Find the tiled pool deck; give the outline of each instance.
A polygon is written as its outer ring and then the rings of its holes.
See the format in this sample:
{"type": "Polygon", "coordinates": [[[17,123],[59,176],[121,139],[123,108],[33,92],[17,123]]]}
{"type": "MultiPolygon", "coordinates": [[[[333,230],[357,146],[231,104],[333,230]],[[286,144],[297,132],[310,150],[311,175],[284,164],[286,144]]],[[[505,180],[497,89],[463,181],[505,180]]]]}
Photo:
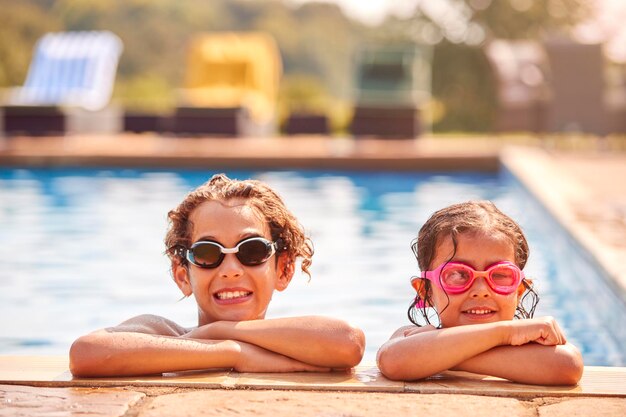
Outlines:
{"type": "MultiPolygon", "coordinates": [[[[587,367],[579,385],[575,387],[536,387],[453,372],[421,382],[407,383],[388,381],[372,365],[364,364],[352,371],[325,374],[241,374],[230,372],[196,373],[161,377],[87,380],[73,380],[68,372],[66,357],[0,357],[0,416],[45,415],[149,416],[156,415],[250,415],[259,416],[296,415],[301,416],[334,415],[372,416],[398,414],[473,415],[548,416],[567,415],[626,416],[626,368],[587,367]]],[[[495,138],[421,138],[417,140],[391,141],[332,139],[318,137],[243,139],[170,138],[146,135],[124,135],[113,137],[20,138],[0,139],[0,166],[77,166],[251,168],[296,168],[434,170],[464,169],[493,171],[504,165],[530,190],[595,259],[612,280],[615,290],[626,299],[626,280],[619,267],[626,255],[626,155],[588,147],[583,151],[546,149],[533,140],[521,141],[532,146],[512,146],[495,138]]]]}

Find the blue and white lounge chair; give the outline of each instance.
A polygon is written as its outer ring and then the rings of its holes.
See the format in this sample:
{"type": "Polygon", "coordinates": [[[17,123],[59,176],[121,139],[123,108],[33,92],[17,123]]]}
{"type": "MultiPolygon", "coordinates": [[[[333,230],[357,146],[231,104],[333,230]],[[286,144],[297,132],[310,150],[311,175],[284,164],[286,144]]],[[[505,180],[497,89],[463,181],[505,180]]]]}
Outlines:
{"type": "MultiPolygon", "coordinates": [[[[108,31],[86,31],[84,32],[63,32],[46,34],[37,43],[24,86],[11,88],[5,103],[5,130],[41,133],[45,133],[45,115],[64,114],[67,119],[63,131],[82,131],[85,126],[104,127],[84,120],[85,117],[105,112],[111,99],[118,63],[123,47],[122,43],[118,36],[108,31]],[[75,116],[84,121],[76,122],[75,116]]],[[[59,128],[59,123],[52,123],[53,131],[59,128]]]]}

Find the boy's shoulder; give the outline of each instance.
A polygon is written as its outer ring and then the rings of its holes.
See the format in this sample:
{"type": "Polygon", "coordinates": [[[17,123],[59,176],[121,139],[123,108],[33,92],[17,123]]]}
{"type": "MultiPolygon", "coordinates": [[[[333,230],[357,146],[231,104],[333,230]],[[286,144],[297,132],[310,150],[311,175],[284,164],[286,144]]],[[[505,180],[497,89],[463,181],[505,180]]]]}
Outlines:
{"type": "Polygon", "coordinates": [[[127,320],[114,327],[107,328],[108,331],[121,332],[132,332],[170,336],[181,336],[189,331],[188,330],[171,320],[157,315],[147,314],[143,314],[127,320]]]}

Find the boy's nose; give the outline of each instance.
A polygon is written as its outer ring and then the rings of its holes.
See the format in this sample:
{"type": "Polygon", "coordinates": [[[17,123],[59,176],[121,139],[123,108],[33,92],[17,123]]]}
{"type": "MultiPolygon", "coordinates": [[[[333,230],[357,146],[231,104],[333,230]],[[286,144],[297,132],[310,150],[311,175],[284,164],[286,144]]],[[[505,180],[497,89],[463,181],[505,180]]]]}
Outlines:
{"type": "Polygon", "coordinates": [[[243,266],[234,254],[226,254],[222,263],[219,267],[220,269],[220,276],[227,278],[235,278],[240,277],[243,273],[243,266]]]}

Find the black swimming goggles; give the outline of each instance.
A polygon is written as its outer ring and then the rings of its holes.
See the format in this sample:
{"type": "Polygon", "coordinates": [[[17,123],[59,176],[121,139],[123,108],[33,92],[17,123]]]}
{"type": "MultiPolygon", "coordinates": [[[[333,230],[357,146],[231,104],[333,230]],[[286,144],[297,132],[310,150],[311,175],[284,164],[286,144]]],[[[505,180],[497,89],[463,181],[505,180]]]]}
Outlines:
{"type": "Polygon", "coordinates": [[[189,249],[181,248],[181,254],[191,263],[201,268],[216,268],[221,264],[225,257],[225,255],[230,253],[235,254],[240,263],[246,266],[256,266],[265,262],[275,254],[277,249],[277,243],[273,242],[261,237],[252,237],[243,240],[232,248],[226,248],[218,243],[211,241],[201,241],[195,242],[189,249]]]}

